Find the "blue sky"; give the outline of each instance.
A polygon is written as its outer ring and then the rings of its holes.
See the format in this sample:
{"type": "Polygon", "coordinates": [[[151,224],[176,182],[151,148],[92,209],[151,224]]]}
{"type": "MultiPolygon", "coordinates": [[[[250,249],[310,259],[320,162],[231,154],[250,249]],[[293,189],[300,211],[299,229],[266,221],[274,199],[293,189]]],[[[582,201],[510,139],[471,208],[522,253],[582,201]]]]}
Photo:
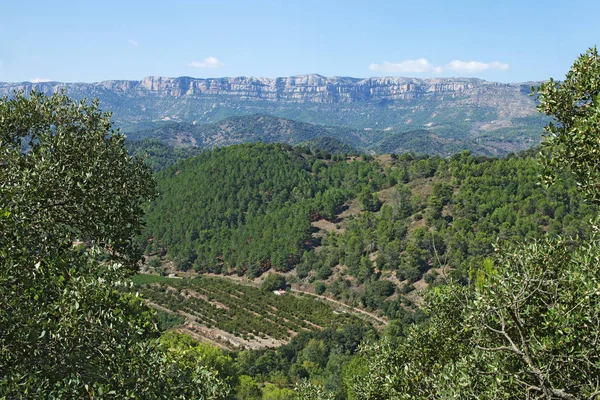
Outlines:
{"type": "Polygon", "coordinates": [[[492,81],[517,82],[563,77],[576,57],[592,45],[600,45],[600,1],[565,0],[561,1],[499,0],[493,1],[359,0],[201,1],[51,1],[6,1],[0,3],[0,81],[9,82],[44,80],[91,82],[112,79],[141,79],[147,75],[209,77],[236,76],[278,77],[309,73],[317,73],[328,76],[407,76],[423,78],[443,76],[477,77],[492,81]]]}

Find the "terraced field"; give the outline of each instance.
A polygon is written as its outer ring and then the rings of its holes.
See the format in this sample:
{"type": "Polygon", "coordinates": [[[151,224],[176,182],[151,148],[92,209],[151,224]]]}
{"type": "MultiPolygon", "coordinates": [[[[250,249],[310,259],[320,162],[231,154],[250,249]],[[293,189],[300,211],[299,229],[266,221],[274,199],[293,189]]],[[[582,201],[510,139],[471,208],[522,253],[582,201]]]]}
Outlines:
{"type": "Polygon", "coordinates": [[[361,323],[361,319],[344,311],[335,310],[328,304],[308,296],[298,296],[288,293],[279,296],[254,287],[237,284],[228,280],[204,276],[192,279],[174,279],[164,278],[153,275],[141,275],[134,277],[136,288],[153,306],[186,317],[186,323],[182,329],[228,348],[255,348],[277,346],[286,343],[298,332],[322,329],[328,327],[341,327],[348,324],[361,323]]]}

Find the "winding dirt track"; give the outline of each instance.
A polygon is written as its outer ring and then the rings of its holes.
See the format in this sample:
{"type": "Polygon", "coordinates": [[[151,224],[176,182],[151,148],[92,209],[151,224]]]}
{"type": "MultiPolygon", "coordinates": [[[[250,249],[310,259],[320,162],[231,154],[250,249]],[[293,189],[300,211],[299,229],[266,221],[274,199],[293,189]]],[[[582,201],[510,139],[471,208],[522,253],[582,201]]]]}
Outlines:
{"type": "Polygon", "coordinates": [[[352,310],[354,312],[360,313],[369,317],[377,321],[383,325],[387,325],[387,321],[381,318],[376,315],[364,310],[356,308],[339,301],[320,295],[309,292],[303,291],[296,289],[290,289],[291,292],[296,293],[302,293],[314,297],[324,300],[328,302],[334,303],[348,309],[352,310]]]}

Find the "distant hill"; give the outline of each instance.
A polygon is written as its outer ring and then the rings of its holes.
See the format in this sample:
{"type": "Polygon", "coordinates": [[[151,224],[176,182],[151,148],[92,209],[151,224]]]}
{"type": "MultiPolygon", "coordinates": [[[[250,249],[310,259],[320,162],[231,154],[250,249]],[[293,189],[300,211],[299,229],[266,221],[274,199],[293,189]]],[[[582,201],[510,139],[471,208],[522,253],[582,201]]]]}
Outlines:
{"type": "Polygon", "coordinates": [[[158,171],[168,167],[180,160],[197,155],[203,150],[191,147],[177,148],[168,145],[158,140],[150,139],[145,140],[131,141],[125,142],[129,154],[135,157],[144,158],[146,164],[151,167],[154,172],[158,171]]]}
{"type": "Polygon", "coordinates": [[[434,131],[423,129],[403,132],[397,132],[386,135],[379,141],[369,146],[368,150],[380,154],[392,153],[399,154],[409,152],[420,154],[425,154],[445,156],[450,156],[464,150],[468,150],[476,154],[491,156],[496,155],[504,155],[509,152],[503,148],[498,146],[482,144],[475,140],[471,140],[452,137],[444,137],[434,131]]]}
{"type": "Polygon", "coordinates": [[[445,137],[434,130],[423,129],[404,131],[395,131],[369,130],[312,124],[270,116],[255,114],[255,115],[231,117],[213,124],[163,123],[140,130],[127,133],[128,139],[135,141],[150,139],[159,141],[173,147],[186,147],[211,148],[235,144],[257,142],[272,143],[305,144],[312,148],[324,150],[334,153],[354,153],[358,152],[379,153],[397,153],[410,152],[421,154],[448,156],[463,150],[469,150],[480,155],[501,155],[527,147],[534,142],[511,146],[509,142],[493,138],[497,142],[492,143],[487,139],[470,139],[466,137],[445,137]]]}
{"type": "Polygon", "coordinates": [[[255,115],[231,117],[215,123],[206,124],[171,123],[126,133],[129,140],[156,139],[175,147],[193,146],[203,148],[207,148],[259,141],[266,143],[278,142],[292,144],[298,144],[314,139],[330,137],[337,139],[350,146],[362,147],[373,141],[367,132],[355,129],[312,124],[264,115],[255,114],[255,115]]]}
{"type": "Polygon", "coordinates": [[[335,154],[357,154],[360,152],[354,147],[349,145],[338,139],[330,137],[318,137],[320,138],[311,139],[300,144],[306,146],[313,152],[323,151],[335,154]]]}
{"type": "MultiPolygon", "coordinates": [[[[327,77],[313,74],[278,78],[261,78],[245,77],[200,79],[188,77],[171,78],[159,77],[147,77],[140,81],[117,80],[94,83],[29,82],[15,83],[0,83],[0,95],[11,95],[14,90],[52,92],[65,89],[68,95],[77,98],[100,98],[101,108],[111,111],[118,126],[129,132],[155,128],[155,124],[178,123],[196,125],[215,123],[232,117],[258,114],[314,124],[349,128],[361,131],[367,129],[394,133],[426,129],[435,135],[428,138],[440,146],[447,139],[458,148],[463,142],[473,148],[479,145],[484,154],[504,153],[524,149],[538,143],[544,120],[535,109],[535,99],[530,96],[530,87],[539,83],[495,83],[472,78],[447,78],[425,79],[394,77],[367,78],[327,77]]],[[[313,135],[306,131],[284,132],[282,136],[288,135],[286,142],[294,143],[324,135],[322,130],[313,135]]],[[[208,146],[246,141],[242,138],[214,137],[208,146]]],[[[375,144],[371,136],[366,135],[367,142],[358,143],[364,148],[375,144]]],[[[255,140],[272,141],[276,138],[264,137],[255,140]]],[[[337,135],[326,135],[340,140],[337,135]]]]}

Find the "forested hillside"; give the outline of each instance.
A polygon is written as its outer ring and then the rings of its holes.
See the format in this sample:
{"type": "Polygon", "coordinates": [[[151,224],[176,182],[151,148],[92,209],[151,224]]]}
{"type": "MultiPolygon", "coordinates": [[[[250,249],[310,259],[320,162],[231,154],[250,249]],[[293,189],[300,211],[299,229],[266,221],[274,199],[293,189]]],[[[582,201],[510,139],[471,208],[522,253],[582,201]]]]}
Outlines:
{"type": "Polygon", "coordinates": [[[213,150],[179,162],[157,174],[160,197],[148,207],[147,224],[142,238],[148,254],[162,256],[164,262],[172,260],[179,270],[244,275],[253,278],[270,269],[281,272],[291,271],[301,288],[307,287],[357,306],[380,310],[393,319],[402,305],[411,305],[416,298],[407,295],[415,289],[452,279],[466,282],[472,269],[477,269],[490,254],[496,241],[529,240],[546,236],[588,237],[591,231],[587,223],[597,208],[584,202],[573,181],[567,177],[545,191],[539,184],[540,168],[532,152],[501,158],[474,157],[465,151],[448,159],[413,155],[350,158],[284,145],[247,144],[213,150]],[[402,295],[390,297],[395,291],[402,295]]]}
{"type": "MultiPolygon", "coordinates": [[[[188,273],[241,274],[247,284],[264,282],[264,271],[281,272],[293,290],[309,291],[379,315],[386,323],[385,329],[365,334],[365,325],[345,328],[359,335],[350,349],[340,350],[341,329],[307,332],[316,324],[324,328],[323,321],[307,314],[300,318],[312,325],[296,321],[299,310],[293,311],[293,293],[282,302],[269,292],[213,280],[163,280],[162,286],[150,284],[140,290],[151,301],[188,320],[179,331],[211,340],[224,340],[249,348],[262,348],[289,342],[285,330],[301,333],[282,348],[242,351],[234,363],[245,371],[237,391],[254,390],[258,398],[272,392],[285,397],[293,394],[286,388],[305,377],[323,388],[321,395],[339,399],[360,398],[355,374],[371,378],[365,365],[373,362],[373,348],[357,356],[357,343],[367,338],[384,341],[387,351],[398,348],[406,336],[413,335],[413,326],[431,318],[421,311],[425,288],[472,282],[495,251],[495,244],[559,237],[591,237],[590,221],[598,208],[584,200],[573,179],[566,174],[548,189],[538,184],[542,170],[536,158],[538,149],[502,158],[480,157],[463,151],[449,158],[410,155],[344,156],[302,146],[257,143],[220,148],[176,162],[156,175],[161,196],[148,206],[147,225],[142,239],[156,272],[169,265],[188,273]],[[279,382],[280,388],[265,382],[279,382]]],[[[339,324],[339,318],[331,314],[331,324],[339,324]]],[[[332,312],[318,306],[320,315],[332,312]]]]}
{"type": "Polygon", "coordinates": [[[400,279],[415,280],[432,266],[454,268],[459,276],[480,263],[491,252],[495,241],[539,238],[545,235],[589,236],[587,221],[594,215],[596,208],[584,203],[573,181],[567,179],[545,191],[537,182],[541,171],[537,162],[532,157],[516,156],[502,159],[475,158],[463,152],[447,160],[436,158],[415,159],[410,156],[402,156],[392,161],[389,173],[391,182],[398,182],[391,189],[381,193],[386,199],[379,212],[363,212],[347,224],[343,232],[330,232],[323,241],[323,247],[316,262],[308,263],[314,267],[322,264],[318,261],[334,257],[336,261],[329,261],[329,265],[340,263],[348,267],[350,274],[363,281],[372,272],[371,259],[360,259],[370,255],[376,255],[375,264],[379,270],[394,270],[400,279]]]}
{"type": "Polygon", "coordinates": [[[269,143],[278,142],[296,144],[313,139],[330,137],[343,140],[346,144],[355,145],[370,140],[368,132],[357,129],[313,124],[258,114],[254,115],[227,118],[215,123],[205,124],[178,123],[170,122],[135,131],[129,131],[127,135],[130,140],[156,139],[173,146],[194,146],[206,148],[258,141],[269,143]]]}
{"type": "Polygon", "coordinates": [[[331,159],[321,159],[311,155],[305,155],[289,146],[256,144],[221,148],[180,162],[157,174],[161,197],[148,207],[145,237],[148,253],[166,249],[169,255],[184,269],[192,267],[201,272],[226,272],[234,270],[241,274],[258,275],[272,267],[280,271],[290,270],[297,263],[303,249],[312,245],[310,221],[321,218],[333,218],[344,201],[357,195],[360,188],[368,184],[378,188],[385,184],[387,178],[378,164],[358,160],[349,162],[334,155],[331,159]]]}
{"type": "Polygon", "coordinates": [[[151,139],[140,141],[126,141],[126,147],[128,151],[132,156],[143,159],[146,164],[155,172],[165,168],[173,164],[179,160],[187,158],[201,153],[201,149],[189,147],[175,147],[169,146],[157,140],[151,139]]]}

